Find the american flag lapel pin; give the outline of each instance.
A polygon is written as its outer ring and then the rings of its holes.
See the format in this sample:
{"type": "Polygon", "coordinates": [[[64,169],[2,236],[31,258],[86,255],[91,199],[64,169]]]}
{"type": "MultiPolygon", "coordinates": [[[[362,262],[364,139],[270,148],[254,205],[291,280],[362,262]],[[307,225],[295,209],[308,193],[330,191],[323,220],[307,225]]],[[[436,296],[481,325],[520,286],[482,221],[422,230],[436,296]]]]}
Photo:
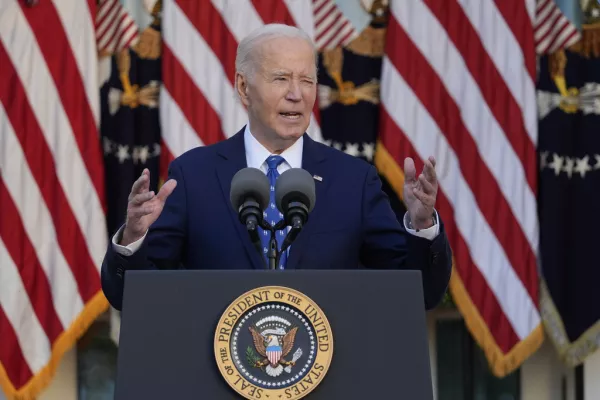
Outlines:
{"type": "Polygon", "coordinates": [[[323,178],[321,176],[317,175],[313,175],[313,178],[318,181],[321,182],[322,182],[323,178]]]}

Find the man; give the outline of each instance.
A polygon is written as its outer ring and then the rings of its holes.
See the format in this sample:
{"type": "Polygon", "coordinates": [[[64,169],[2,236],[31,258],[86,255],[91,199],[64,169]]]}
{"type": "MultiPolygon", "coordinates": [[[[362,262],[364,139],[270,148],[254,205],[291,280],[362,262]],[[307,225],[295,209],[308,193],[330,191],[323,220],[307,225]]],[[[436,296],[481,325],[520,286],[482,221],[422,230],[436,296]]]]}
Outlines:
{"type": "MultiPolygon", "coordinates": [[[[149,192],[149,174],[146,169],[132,187],[125,224],[113,237],[102,266],[103,291],[114,308],[121,309],[125,270],[183,268],[196,269],[264,269],[266,264],[254,247],[229,200],[230,182],[235,173],[245,167],[259,168],[273,181],[288,168],[303,168],[315,177],[316,202],[307,222],[278,267],[284,269],[381,268],[416,268],[422,271],[426,307],[431,308],[439,302],[447,287],[451,270],[451,253],[442,224],[434,209],[438,185],[433,157],[426,161],[423,173],[417,177],[413,160],[406,158],[404,196],[408,211],[404,219],[404,228],[396,219],[374,167],[363,161],[316,142],[305,134],[317,93],[316,51],[309,37],[298,29],[283,25],[265,25],[240,42],[237,54],[235,82],[237,93],[248,111],[249,124],[233,137],[214,145],[192,149],[172,162],[169,169],[170,178],[157,193],[149,192]]],[[[280,218],[279,212],[268,208],[269,220],[280,218]]],[[[278,232],[278,239],[285,237],[278,232]]]]}

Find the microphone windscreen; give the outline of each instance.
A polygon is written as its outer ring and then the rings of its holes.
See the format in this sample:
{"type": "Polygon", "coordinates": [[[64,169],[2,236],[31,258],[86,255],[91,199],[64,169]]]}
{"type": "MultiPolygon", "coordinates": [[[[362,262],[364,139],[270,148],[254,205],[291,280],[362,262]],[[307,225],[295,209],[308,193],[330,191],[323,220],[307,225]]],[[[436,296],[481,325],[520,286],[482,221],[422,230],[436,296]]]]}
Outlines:
{"type": "Polygon", "coordinates": [[[232,179],[230,193],[230,201],[235,210],[238,211],[240,206],[247,197],[252,197],[258,202],[261,210],[265,210],[268,206],[270,201],[270,184],[268,179],[264,173],[260,170],[255,168],[244,168],[237,172],[232,179]]]}
{"type": "Polygon", "coordinates": [[[301,168],[292,168],[282,173],[276,180],[275,191],[276,204],[279,210],[285,213],[290,202],[295,201],[303,203],[308,209],[310,213],[314,207],[316,199],[314,178],[305,170],[301,168]]]}

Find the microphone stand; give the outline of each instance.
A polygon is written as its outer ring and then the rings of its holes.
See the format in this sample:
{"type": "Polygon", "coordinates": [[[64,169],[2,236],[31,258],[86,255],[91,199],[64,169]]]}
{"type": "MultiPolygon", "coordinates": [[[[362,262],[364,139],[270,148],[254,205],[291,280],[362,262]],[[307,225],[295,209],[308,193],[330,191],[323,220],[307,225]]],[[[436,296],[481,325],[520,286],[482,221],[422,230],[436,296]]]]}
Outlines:
{"type": "Polygon", "coordinates": [[[285,220],[282,220],[274,226],[270,225],[265,220],[261,220],[261,226],[265,231],[269,231],[270,233],[269,245],[267,251],[268,269],[273,270],[277,269],[277,264],[278,266],[280,260],[281,254],[285,249],[280,250],[279,252],[276,237],[277,231],[283,229],[286,225],[285,220]]]}
{"type": "Polygon", "coordinates": [[[274,227],[266,221],[261,216],[255,219],[251,218],[247,221],[246,225],[252,241],[255,247],[262,256],[263,250],[257,228],[255,227],[260,226],[263,230],[271,232],[267,252],[267,268],[271,270],[276,270],[280,262],[281,254],[287,250],[295,239],[301,230],[308,217],[308,210],[306,206],[299,202],[291,202],[289,208],[287,217],[278,222],[274,227]],[[288,219],[291,226],[290,230],[283,241],[281,250],[279,250],[276,238],[276,232],[288,226],[288,219]]]}

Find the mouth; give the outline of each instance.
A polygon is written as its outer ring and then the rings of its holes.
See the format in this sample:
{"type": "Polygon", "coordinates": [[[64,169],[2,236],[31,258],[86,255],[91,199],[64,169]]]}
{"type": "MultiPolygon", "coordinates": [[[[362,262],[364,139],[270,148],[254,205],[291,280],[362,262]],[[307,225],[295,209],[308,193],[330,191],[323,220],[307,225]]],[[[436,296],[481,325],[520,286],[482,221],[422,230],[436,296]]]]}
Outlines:
{"type": "Polygon", "coordinates": [[[279,115],[288,120],[293,121],[298,120],[302,117],[302,113],[296,112],[280,112],[279,115]]]}

